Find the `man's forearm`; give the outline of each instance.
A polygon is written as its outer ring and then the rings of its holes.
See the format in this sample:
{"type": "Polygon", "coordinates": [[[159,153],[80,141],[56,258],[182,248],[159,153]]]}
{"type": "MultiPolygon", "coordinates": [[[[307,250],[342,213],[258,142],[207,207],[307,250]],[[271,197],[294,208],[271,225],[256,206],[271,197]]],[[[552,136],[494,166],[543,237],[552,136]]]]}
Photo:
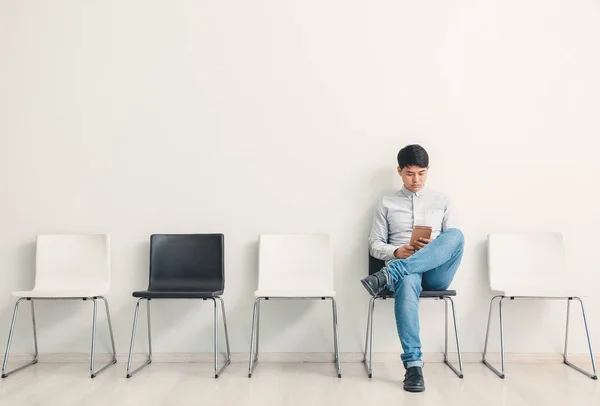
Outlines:
{"type": "Polygon", "coordinates": [[[385,243],[379,240],[370,240],[369,242],[370,252],[371,256],[381,260],[387,261],[395,259],[395,252],[398,247],[390,244],[385,243]]]}

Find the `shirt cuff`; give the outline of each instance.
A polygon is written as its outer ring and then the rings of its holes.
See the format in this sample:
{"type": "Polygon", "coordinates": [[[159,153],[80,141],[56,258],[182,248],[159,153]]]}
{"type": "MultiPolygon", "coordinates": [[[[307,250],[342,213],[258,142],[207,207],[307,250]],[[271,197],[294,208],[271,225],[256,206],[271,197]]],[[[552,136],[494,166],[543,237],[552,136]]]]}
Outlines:
{"type": "Polygon", "coordinates": [[[393,246],[389,246],[386,251],[386,256],[385,261],[389,261],[395,259],[396,259],[394,253],[398,247],[393,246]]]}

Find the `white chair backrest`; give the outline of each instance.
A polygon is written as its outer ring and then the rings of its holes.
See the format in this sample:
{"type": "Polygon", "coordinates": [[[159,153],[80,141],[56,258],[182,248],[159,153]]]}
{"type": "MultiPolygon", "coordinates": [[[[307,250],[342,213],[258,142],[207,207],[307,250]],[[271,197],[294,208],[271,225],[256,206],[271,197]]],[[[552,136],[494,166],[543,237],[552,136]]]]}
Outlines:
{"type": "Polygon", "coordinates": [[[59,234],[55,235],[39,235],[37,239],[36,252],[36,269],[34,290],[104,289],[108,290],[110,286],[110,240],[109,235],[100,234],[96,235],[78,235],[59,234]]]}
{"type": "Polygon", "coordinates": [[[259,236],[259,273],[258,290],[334,290],[333,273],[333,263],[331,246],[329,236],[321,234],[264,234],[259,236]]]}
{"type": "Polygon", "coordinates": [[[500,291],[521,286],[526,287],[534,287],[561,288],[565,281],[567,271],[563,239],[561,233],[537,233],[521,234],[500,233],[488,235],[488,266],[491,288],[500,291]]]}

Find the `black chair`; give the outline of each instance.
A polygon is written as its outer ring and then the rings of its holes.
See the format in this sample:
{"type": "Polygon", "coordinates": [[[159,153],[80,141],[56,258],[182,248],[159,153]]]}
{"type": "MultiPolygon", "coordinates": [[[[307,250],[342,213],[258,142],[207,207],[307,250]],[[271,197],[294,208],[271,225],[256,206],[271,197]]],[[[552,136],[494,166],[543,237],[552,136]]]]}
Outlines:
{"type": "MultiPolygon", "coordinates": [[[[438,290],[434,291],[422,291],[420,295],[421,299],[445,300],[445,340],[444,361],[457,376],[462,379],[463,375],[462,362],[459,344],[459,340],[454,303],[452,299],[456,294],[456,290],[438,290]],[[458,369],[451,364],[448,358],[448,303],[451,304],[459,366],[458,369]]],[[[369,378],[372,378],[373,344],[373,318],[375,299],[385,300],[390,298],[394,298],[393,292],[384,289],[377,297],[372,297],[369,304],[364,356],[363,361],[366,367],[369,378]]],[[[370,275],[380,270],[385,266],[385,262],[371,256],[369,256],[369,275],[370,275]]]]}
{"type": "Polygon", "coordinates": [[[150,302],[153,299],[195,299],[212,300],[214,304],[214,375],[216,379],[231,362],[224,302],[220,296],[224,291],[224,234],[187,234],[177,235],[157,234],[151,236],[150,247],[150,262],[149,285],[147,290],[133,292],[133,297],[139,298],[136,305],[133,324],[127,370],[127,379],[152,362],[150,302]],[[147,301],[148,333],[149,357],[137,370],[131,371],[131,364],[140,303],[143,299],[147,301]],[[218,370],[218,310],[217,299],[221,304],[227,353],[224,365],[218,370]]]}

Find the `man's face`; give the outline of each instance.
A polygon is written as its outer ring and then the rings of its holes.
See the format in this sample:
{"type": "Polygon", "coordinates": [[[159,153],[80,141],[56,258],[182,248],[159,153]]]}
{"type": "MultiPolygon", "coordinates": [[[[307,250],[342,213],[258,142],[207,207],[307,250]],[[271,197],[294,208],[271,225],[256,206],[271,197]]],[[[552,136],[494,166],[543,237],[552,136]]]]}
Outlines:
{"type": "Polygon", "coordinates": [[[427,178],[428,168],[424,168],[416,166],[408,166],[401,169],[400,167],[397,168],[398,172],[402,179],[404,186],[410,191],[414,193],[422,189],[425,185],[427,178]]]}

